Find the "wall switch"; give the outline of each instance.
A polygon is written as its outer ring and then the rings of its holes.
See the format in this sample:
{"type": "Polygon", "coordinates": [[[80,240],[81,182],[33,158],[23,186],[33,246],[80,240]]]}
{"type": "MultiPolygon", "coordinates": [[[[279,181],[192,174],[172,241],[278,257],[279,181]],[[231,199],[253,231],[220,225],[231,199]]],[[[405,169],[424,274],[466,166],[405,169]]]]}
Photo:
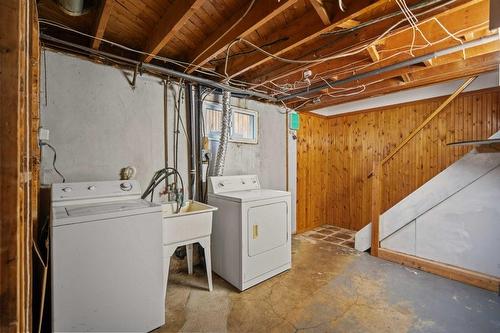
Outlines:
{"type": "Polygon", "coordinates": [[[50,132],[49,129],[41,128],[39,130],[39,141],[49,141],[49,136],[50,132]]]}

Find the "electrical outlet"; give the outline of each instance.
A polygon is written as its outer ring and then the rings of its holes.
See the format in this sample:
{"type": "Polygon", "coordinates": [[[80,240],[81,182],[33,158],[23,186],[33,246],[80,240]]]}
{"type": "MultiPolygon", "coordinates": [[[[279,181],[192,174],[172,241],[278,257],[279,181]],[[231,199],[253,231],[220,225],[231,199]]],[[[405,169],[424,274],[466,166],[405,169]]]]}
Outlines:
{"type": "Polygon", "coordinates": [[[45,141],[45,142],[49,141],[50,133],[51,132],[47,129],[41,127],[40,129],[39,127],[39,141],[45,141]]]}

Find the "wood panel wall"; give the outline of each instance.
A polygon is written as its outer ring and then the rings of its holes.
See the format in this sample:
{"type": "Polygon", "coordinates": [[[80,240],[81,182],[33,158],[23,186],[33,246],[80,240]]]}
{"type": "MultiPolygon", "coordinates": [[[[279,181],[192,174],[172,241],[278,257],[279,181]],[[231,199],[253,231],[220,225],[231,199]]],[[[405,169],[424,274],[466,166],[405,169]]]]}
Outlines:
{"type": "MultiPolygon", "coordinates": [[[[371,179],[366,178],[371,171],[374,159],[380,160],[384,157],[430,114],[434,111],[446,97],[443,97],[327,118],[305,113],[301,114],[301,128],[298,133],[298,158],[297,231],[301,232],[322,224],[330,224],[353,230],[359,230],[370,222],[371,179]]],[[[457,141],[483,139],[487,138],[500,129],[500,88],[461,94],[390,160],[384,166],[382,211],[388,209],[457,160],[472,148],[463,147],[449,147],[445,144],[457,141]]]]}

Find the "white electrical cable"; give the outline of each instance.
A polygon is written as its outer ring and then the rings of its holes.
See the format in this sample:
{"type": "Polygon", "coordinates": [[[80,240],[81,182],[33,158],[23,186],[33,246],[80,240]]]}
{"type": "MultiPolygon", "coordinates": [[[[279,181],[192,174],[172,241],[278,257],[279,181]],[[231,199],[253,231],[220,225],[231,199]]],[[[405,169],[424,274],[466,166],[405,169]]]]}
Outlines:
{"type": "MultiPolygon", "coordinates": [[[[290,63],[312,64],[325,62],[326,61],[348,56],[363,52],[371,46],[376,44],[390,32],[403,22],[407,21],[406,14],[404,19],[397,22],[371,42],[364,46],[359,46],[358,48],[354,48],[352,51],[342,52],[333,55],[317,59],[309,60],[299,60],[289,59],[277,56],[274,55],[262,49],[250,42],[244,39],[236,40],[228,46],[226,53],[226,59],[225,70],[226,78],[230,78],[227,74],[227,62],[229,55],[227,54],[232,45],[240,41],[244,42],[270,57],[277,60],[290,63]]],[[[445,32],[455,39],[455,36],[452,35],[436,17],[432,17],[421,22],[420,25],[424,24],[430,21],[436,21],[445,32]]],[[[415,17],[423,15],[436,10],[446,5],[447,4],[437,6],[416,15],[410,14],[415,17]]],[[[423,39],[429,42],[423,33],[420,32],[423,39]]],[[[401,33],[413,27],[411,26],[397,33],[401,33]]],[[[463,44],[463,41],[457,38],[456,40],[463,44]]],[[[254,88],[262,84],[251,86],[254,88]]],[[[410,22],[414,20],[410,18],[410,22]]]]}
{"type": "MultiPolygon", "coordinates": [[[[185,69],[192,65],[191,63],[160,56],[134,49],[112,41],[106,39],[93,36],[89,34],[84,33],[64,25],[47,19],[40,18],[39,22],[44,24],[49,25],[68,31],[79,34],[86,37],[99,40],[106,43],[120,48],[131,52],[143,55],[150,56],[158,60],[165,62],[171,63],[182,67],[185,69]]],[[[215,76],[220,78],[224,78],[223,75],[211,69],[205,67],[199,66],[196,71],[209,75],[215,76]]]]}
{"type": "MultiPolygon", "coordinates": [[[[246,10],[240,18],[230,27],[217,39],[201,53],[196,56],[196,58],[190,63],[192,64],[208,49],[212,47],[214,45],[221,39],[230,31],[243,20],[244,16],[245,18],[246,16],[253,6],[256,0],[252,0],[250,4],[246,10]]],[[[195,67],[194,66],[195,71],[198,67],[201,67],[198,65],[194,65],[195,67]]],[[[188,69],[184,70],[187,71],[187,70],[188,69]]]]}
{"type": "MultiPolygon", "coordinates": [[[[438,40],[432,42],[428,42],[431,44],[413,46],[415,50],[423,49],[425,48],[447,40],[451,38],[457,40],[461,40],[456,36],[461,34],[465,31],[472,30],[488,24],[488,21],[485,21],[479,24],[463,29],[457,31],[453,34],[446,29],[439,20],[436,19],[442,27],[447,34],[447,36],[438,40]]],[[[373,66],[381,62],[392,58],[405,53],[410,53],[406,49],[405,51],[401,51],[389,56],[385,57],[381,60],[364,65],[355,67],[345,71],[337,72],[329,76],[336,75],[340,75],[348,73],[353,73],[360,70],[373,66]]],[[[385,52],[392,51],[403,48],[408,47],[412,48],[412,45],[408,45],[397,48],[386,50],[381,50],[380,53],[385,52]]],[[[320,73],[313,78],[313,83],[318,81],[316,79],[321,73],[320,73]]],[[[322,76],[318,78],[324,80],[322,76]]],[[[344,68],[351,64],[343,66],[344,68]]],[[[293,90],[292,88],[288,90],[293,90]]],[[[436,18],[432,18],[432,20],[436,18]]]]}

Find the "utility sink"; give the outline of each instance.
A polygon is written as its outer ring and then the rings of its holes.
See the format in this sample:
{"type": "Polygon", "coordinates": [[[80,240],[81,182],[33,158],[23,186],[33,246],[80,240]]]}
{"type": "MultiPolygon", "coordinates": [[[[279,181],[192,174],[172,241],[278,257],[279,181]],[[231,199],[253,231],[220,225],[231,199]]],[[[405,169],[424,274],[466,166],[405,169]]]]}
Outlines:
{"type": "Polygon", "coordinates": [[[163,217],[163,245],[164,267],[164,296],[166,297],[170,259],[177,247],[186,245],[187,258],[189,275],[193,273],[193,244],[198,242],[204,250],[205,254],[205,261],[209,291],[213,290],[212,281],[212,277],[210,243],[210,237],[212,229],[212,218],[213,212],[218,208],[195,201],[188,201],[181,209],[178,213],[176,213],[177,203],[166,203],[162,205],[163,217]]]}
{"type": "Polygon", "coordinates": [[[212,219],[213,211],[217,210],[217,208],[206,204],[195,201],[188,201],[181,209],[179,213],[175,213],[177,207],[177,203],[166,203],[162,205],[163,217],[163,241],[164,245],[168,245],[209,236],[210,236],[212,227],[212,219]]]}

